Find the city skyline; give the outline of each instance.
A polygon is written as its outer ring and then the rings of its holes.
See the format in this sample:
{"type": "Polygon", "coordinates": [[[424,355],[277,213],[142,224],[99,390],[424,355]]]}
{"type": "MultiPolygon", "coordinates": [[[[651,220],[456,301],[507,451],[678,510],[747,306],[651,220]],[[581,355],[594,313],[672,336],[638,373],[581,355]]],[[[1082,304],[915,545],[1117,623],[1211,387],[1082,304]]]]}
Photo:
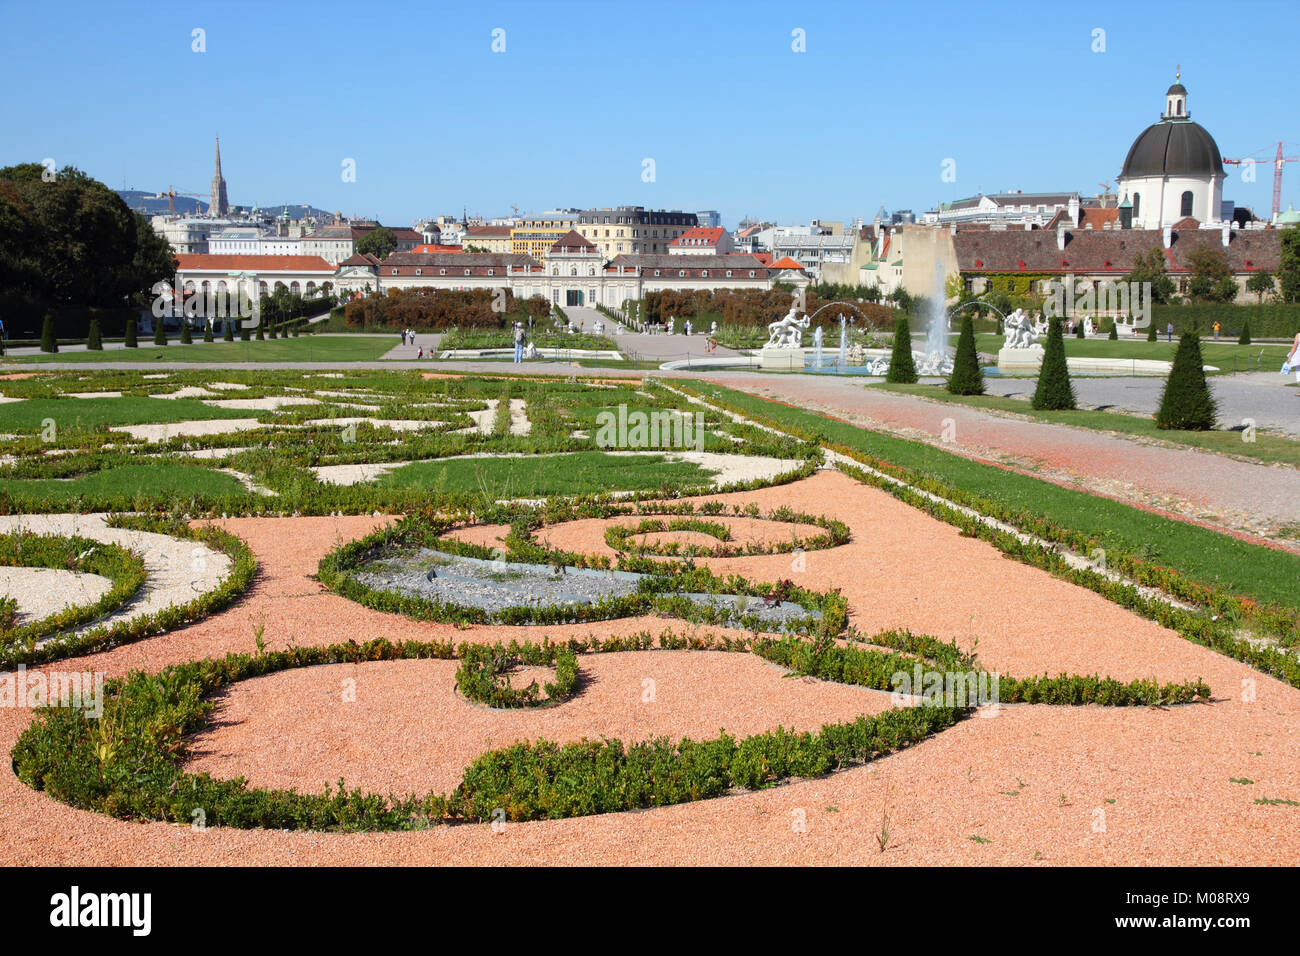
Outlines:
{"type": "MultiPolygon", "coordinates": [[[[745,215],[783,222],[871,217],[880,206],[917,212],[979,192],[1073,190],[1089,195],[1113,184],[1129,142],[1158,116],[1162,95],[1180,64],[1194,119],[1209,128],[1226,156],[1269,156],[1276,142],[1297,139],[1284,104],[1287,43],[1300,14],[1282,5],[1251,8],[1248,60],[1203,25],[1209,5],[1189,4],[1174,19],[1154,8],[1098,4],[1079,12],[1015,5],[992,11],[943,6],[944,35],[933,36],[934,7],[881,13],[833,3],[804,12],[762,3],[731,13],[669,2],[635,14],[575,3],[550,16],[514,3],[466,11],[395,6],[375,32],[339,38],[341,6],[271,9],[229,3],[181,11],[148,5],[110,16],[89,5],[70,3],[59,19],[34,8],[12,8],[0,50],[12,70],[40,78],[5,104],[11,120],[0,137],[4,164],[45,160],[78,167],[116,188],[207,193],[214,136],[220,136],[231,203],[244,207],[298,202],[397,224],[463,209],[489,217],[561,207],[636,205],[665,209],[719,209],[729,228],[745,215]],[[70,56],[104,80],[92,88],[44,64],[70,56]],[[144,55],[120,57],[145,37],[144,55]],[[255,8],[258,30],[240,29],[255,8]]],[[[1230,166],[1224,196],[1267,217],[1273,175],[1266,164],[1249,184],[1230,166]]],[[[1284,173],[1283,208],[1300,198],[1300,169],[1284,173]]]]}

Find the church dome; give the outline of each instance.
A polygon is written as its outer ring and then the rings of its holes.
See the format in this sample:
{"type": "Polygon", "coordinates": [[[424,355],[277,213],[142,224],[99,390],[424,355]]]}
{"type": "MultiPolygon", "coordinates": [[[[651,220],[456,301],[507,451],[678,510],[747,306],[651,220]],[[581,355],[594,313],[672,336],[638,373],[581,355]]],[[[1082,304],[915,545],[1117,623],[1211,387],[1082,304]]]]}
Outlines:
{"type": "Polygon", "coordinates": [[[1202,126],[1189,120],[1163,120],[1146,129],[1134,142],[1127,155],[1120,176],[1124,178],[1152,176],[1178,176],[1207,177],[1224,174],[1220,152],[1214,139],[1202,126]]]}
{"type": "Polygon", "coordinates": [[[1187,89],[1177,81],[1166,93],[1166,109],[1159,122],[1149,127],[1135,140],[1127,154],[1120,175],[1120,179],[1159,176],[1206,178],[1225,175],[1220,151],[1213,137],[1200,125],[1192,121],[1186,109],[1187,89]]]}

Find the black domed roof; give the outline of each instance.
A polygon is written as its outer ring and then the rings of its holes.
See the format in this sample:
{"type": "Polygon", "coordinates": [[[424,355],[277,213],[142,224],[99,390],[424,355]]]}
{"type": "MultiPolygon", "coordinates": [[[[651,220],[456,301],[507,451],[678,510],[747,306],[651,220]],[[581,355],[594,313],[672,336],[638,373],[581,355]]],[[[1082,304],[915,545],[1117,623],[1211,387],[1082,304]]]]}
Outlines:
{"type": "Polygon", "coordinates": [[[1186,95],[1188,90],[1180,83],[1176,83],[1167,90],[1166,95],[1186,95]]]}
{"type": "Polygon", "coordinates": [[[1152,176],[1201,176],[1224,175],[1221,154],[1214,139],[1202,126],[1189,120],[1164,120],[1147,128],[1134,142],[1127,155],[1120,174],[1121,178],[1152,176]]]}

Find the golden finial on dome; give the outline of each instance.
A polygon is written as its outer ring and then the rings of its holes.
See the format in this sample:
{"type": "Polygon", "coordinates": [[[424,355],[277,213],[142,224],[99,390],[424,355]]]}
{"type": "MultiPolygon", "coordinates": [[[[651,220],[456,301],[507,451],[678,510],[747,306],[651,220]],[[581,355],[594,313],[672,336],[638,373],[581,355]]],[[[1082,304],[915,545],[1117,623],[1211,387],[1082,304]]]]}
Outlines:
{"type": "Polygon", "coordinates": [[[1180,81],[1181,75],[1181,68],[1180,64],[1176,64],[1176,82],[1180,81]]]}

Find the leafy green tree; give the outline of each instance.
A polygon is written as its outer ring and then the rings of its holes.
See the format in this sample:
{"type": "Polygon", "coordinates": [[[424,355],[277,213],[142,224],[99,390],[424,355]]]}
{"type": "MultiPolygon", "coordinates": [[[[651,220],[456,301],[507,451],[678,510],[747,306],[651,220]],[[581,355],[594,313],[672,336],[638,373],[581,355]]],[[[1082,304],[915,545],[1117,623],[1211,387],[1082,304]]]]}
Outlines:
{"type": "Polygon", "coordinates": [[[355,253],[360,254],[369,254],[383,260],[397,248],[397,240],[392,230],[387,227],[381,226],[366,233],[358,239],[355,245],[355,253]]]}
{"type": "Polygon", "coordinates": [[[1062,410],[1075,409],[1077,404],[1070,379],[1060,318],[1053,317],[1050,321],[1047,341],[1034,396],[1031,404],[1035,410],[1062,410]]]}
{"type": "Polygon", "coordinates": [[[138,348],[137,336],[138,334],[137,327],[137,319],[133,316],[127,319],[125,330],[124,347],[129,348],[138,348]]]}
{"type": "Polygon", "coordinates": [[[1209,430],[1214,428],[1217,404],[1210,391],[1204,371],[1198,333],[1190,331],[1180,336],[1179,345],[1164,389],[1156,416],[1157,427],[1163,429],[1196,430],[1209,430]]]}
{"type": "Polygon", "coordinates": [[[1262,304],[1264,295],[1271,294],[1274,290],[1275,281],[1273,275],[1264,269],[1255,273],[1247,280],[1246,287],[1247,291],[1257,295],[1259,304],[1262,304]]]}
{"type": "Polygon", "coordinates": [[[1236,296],[1236,288],[1230,263],[1227,254],[1222,248],[1208,245],[1199,245],[1187,253],[1186,260],[1190,273],[1188,292],[1193,299],[1204,301],[1228,301],[1223,297],[1226,288],[1225,281],[1231,285],[1231,298],[1236,296]]]}
{"type": "Polygon", "coordinates": [[[47,311],[43,320],[40,345],[40,351],[50,353],[58,353],[58,346],[55,332],[54,317],[52,312],[47,311]]]}
{"type": "Polygon", "coordinates": [[[886,376],[886,381],[892,383],[912,384],[917,382],[918,377],[912,352],[909,320],[905,314],[899,313],[895,321],[893,347],[889,366],[886,376]]]}
{"type": "Polygon", "coordinates": [[[98,351],[103,350],[101,331],[98,318],[91,318],[89,323],[86,347],[88,351],[98,351]]]}
{"type": "Polygon", "coordinates": [[[1300,302],[1300,226],[1290,226],[1280,232],[1280,258],[1278,276],[1281,300],[1290,303],[1300,302]]]}
{"type": "Polygon", "coordinates": [[[1248,319],[1244,319],[1238,340],[1238,344],[1243,345],[1251,345],[1251,337],[1248,319]]]}
{"type": "Polygon", "coordinates": [[[975,339],[973,319],[968,313],[963,318],[955,355],[953,371],[949,376],[946,386],[950,393],[960,395],[979,395],[985,393],[985,382],[979,365],[975,339]]]}
{"type": "Polygon", "coordinates": [[[1135,282],[1150,282],[1152,302],[1156,304],[1167,304],[1176,292],[1176,284],[1167,276],[1167,262],[1163,249],[1157,246],[1144,255],[1140,253],[1135,256],[1132,270],[1124,277],[1124,281],[1135,282]]]}

